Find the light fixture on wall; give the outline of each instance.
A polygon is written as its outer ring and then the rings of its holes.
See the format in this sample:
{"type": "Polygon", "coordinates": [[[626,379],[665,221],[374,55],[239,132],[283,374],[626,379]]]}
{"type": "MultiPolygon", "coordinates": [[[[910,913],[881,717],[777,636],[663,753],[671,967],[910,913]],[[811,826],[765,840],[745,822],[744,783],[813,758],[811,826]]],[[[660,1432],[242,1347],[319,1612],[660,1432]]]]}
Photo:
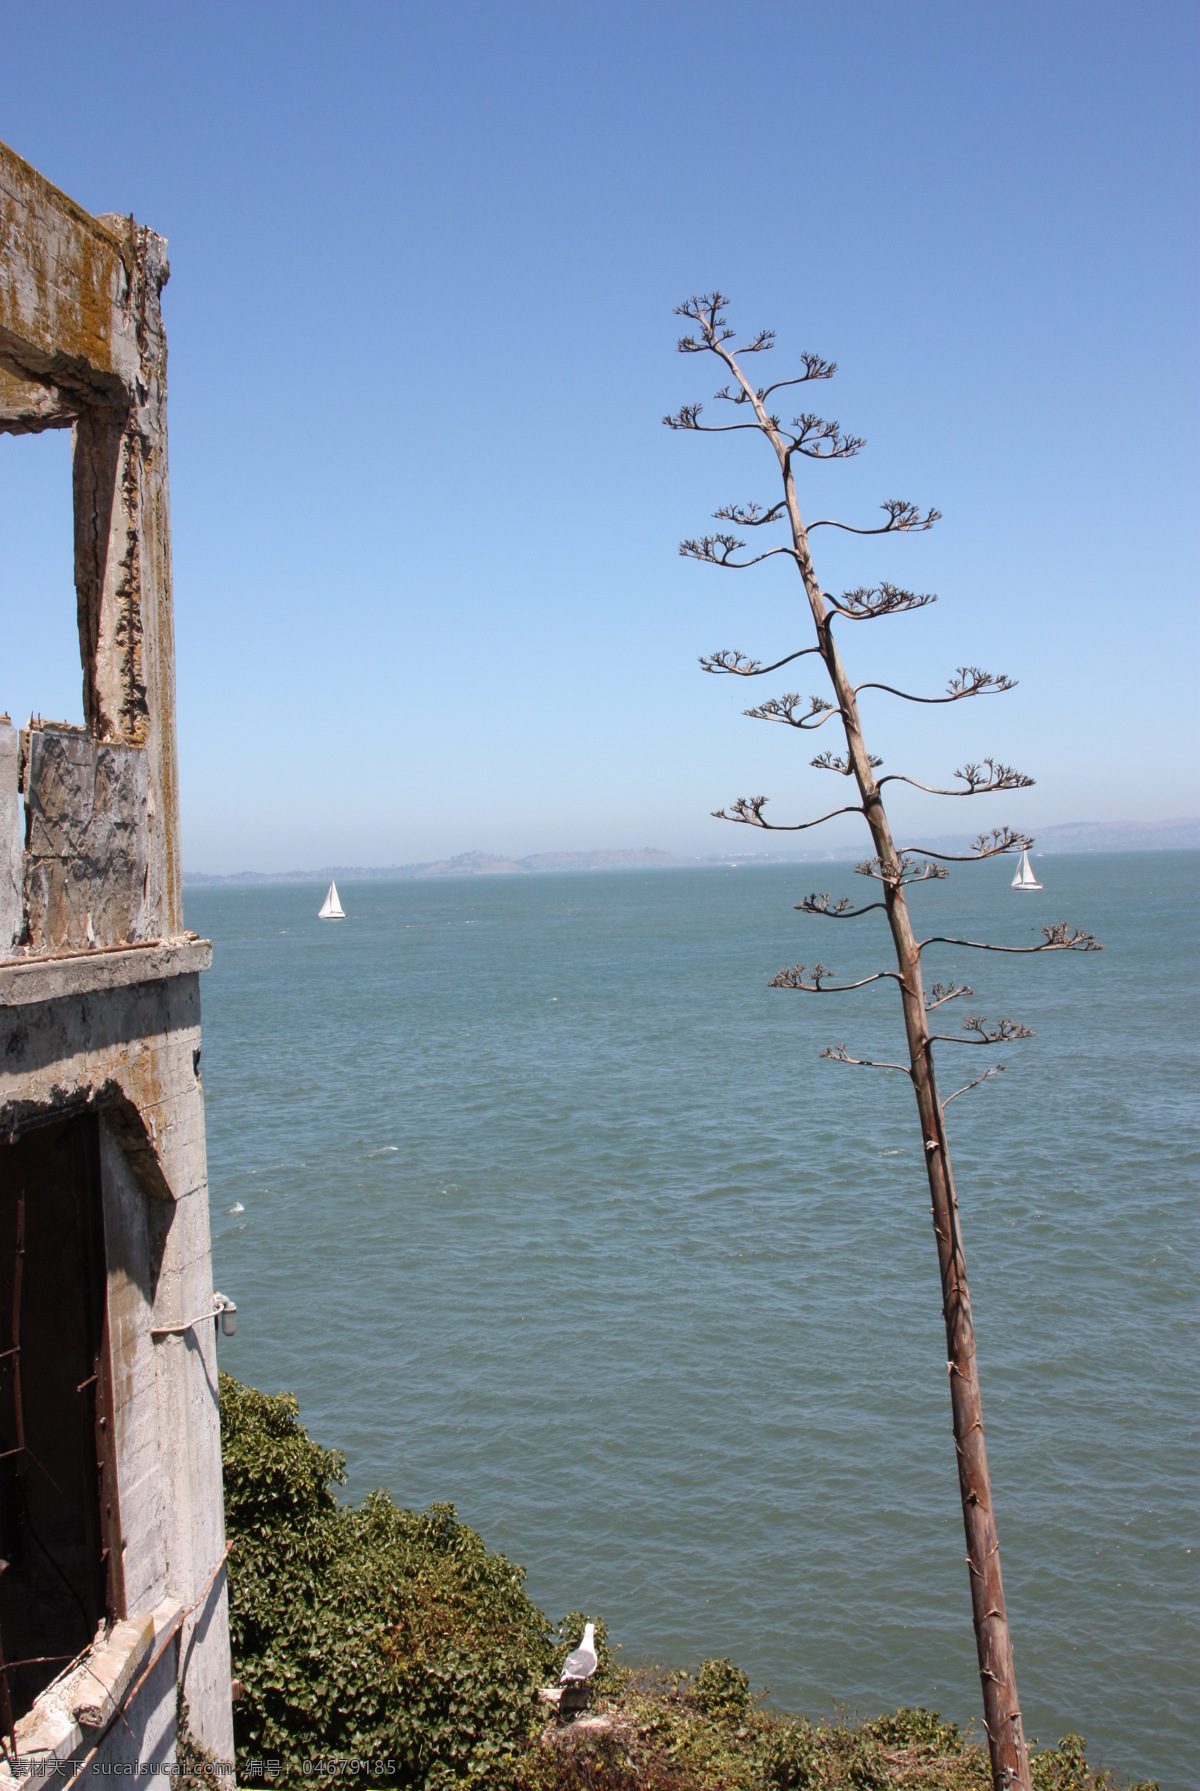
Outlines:
{"type": "Polygon", "coordinates": [[[235,1303],[218,1291],[213,1292],[213,1309],[183,1323],[152,1328],[151,1337],[156,1341],[166,1337],[182,1335],[211,1318],[220,1332],[227,1336],[235,1335],[237,1326],[237,1308],[235,1303]]]}
{"type": "Polygon", "coordinates": [[[214,1291],[215,1318],[222,1333],[227,1336],[234,1336],[237,1325],[237,1307],[235,1303],[218,1291],[214,1291]]]}

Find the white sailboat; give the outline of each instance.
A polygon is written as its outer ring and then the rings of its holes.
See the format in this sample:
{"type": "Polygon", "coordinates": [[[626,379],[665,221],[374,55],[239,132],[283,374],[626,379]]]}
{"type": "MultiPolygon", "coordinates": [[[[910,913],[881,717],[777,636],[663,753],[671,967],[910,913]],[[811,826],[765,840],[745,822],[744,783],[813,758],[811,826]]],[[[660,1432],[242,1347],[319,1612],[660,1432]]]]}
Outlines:
{"type": "Polygon", "coordinates": [[[345,912],[340,902],[335,881],[331,881],[327,895],[318,913],[318,918],[327,919],[346,918],[345,912]]]}
{"type": "Polygon", "coordinates": [[[1022,852],[1019,865],[1012,881],[1012,887],[1017,889],[1032,890],[1039,890],[1044,887],[1036,878],[1029,857],[1029,853],[1026,848],[1022,852]]]}

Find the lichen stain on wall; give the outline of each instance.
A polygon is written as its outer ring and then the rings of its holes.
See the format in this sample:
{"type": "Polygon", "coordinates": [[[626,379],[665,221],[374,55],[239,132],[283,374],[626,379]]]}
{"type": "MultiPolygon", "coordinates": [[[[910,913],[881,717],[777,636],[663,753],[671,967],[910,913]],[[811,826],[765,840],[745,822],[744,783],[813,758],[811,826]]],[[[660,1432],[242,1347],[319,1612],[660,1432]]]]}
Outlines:
{"type": "Polygon", "coordinates": [[[121,240],[114,231],[89,216],[34,171],[4,163],[5,186],[0,191],[0,263],[8,277],[0,281],[0,326],[23,338],[35,337],[50,363],[74,362],[82,369],[122,374],[127,357],[111,337],[113,311],[127,307],[130,283],[121,240]],[[31,216],[40,227],[32,232],[25,228],[31,216]]]}

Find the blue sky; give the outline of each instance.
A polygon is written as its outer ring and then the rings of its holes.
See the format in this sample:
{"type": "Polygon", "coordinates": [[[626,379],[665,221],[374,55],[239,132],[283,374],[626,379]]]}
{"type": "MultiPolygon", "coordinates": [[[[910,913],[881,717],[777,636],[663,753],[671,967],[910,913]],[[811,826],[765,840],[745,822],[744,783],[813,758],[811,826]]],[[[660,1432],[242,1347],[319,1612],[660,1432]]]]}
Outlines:
{"type": "MultiPolygon", "coordinates": [[[[726,575],[679,560],[675,547],[723,500],[772,494],[762,443],[672,436],[658,419],[718,382],[674,351],[676,301],[715,284],[732,295],[735,321],[778,330],[772,377],[808,348],[840,363],[823,404],[869,443],[856,463],[812,469],[801,495],[809,513],[865,519],[890,495],[938,505],[946,519],[931,535],[875,544],[814,536],[821,579],[833,589],[886,577],[940,594],[934,610],[843,631],[850,670],[932,691],[963,661],[1020,677],[1013,696],[939,712],[872,699],[868,737],[893,768],[939,783],[965,758],[995,752],[1038,777],[1025,797],[902,808],[912,829],[1196,815],[1196,11],[1191,5],[864,5],[46,6],[10,10],[0,73],[0,136],[91,210],[128,210],[169,237],[170,436],[185,864],[207,870],[405,862],[473,848],[518,852],[643,844],[704,853],[766,843],[707,818],[729,797],[766,790],[781,820],[831,807],[843,786],[808,768],[810,742],[741,718],[747,686],[701,676],[695,656],[726,644],[771,657],[808,640],[796,582],[779,569],[726,575]]],[[[81,703],[71,575],[69,440],[0,438],[0,708],[78,718],[81,703]]]]}

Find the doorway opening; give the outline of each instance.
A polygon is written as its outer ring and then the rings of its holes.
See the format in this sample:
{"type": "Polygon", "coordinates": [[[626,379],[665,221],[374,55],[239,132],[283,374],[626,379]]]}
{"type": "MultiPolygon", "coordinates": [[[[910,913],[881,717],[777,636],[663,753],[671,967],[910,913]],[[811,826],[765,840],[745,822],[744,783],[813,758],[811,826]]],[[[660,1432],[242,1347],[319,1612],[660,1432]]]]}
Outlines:
{"type": "Polygon", "coordinates": [[[121,1614],[107,1322],[106,1279],[98,1120],[94,1112],[41,1124],[0,1145],[0,1563],[1,1715],[6,1726],[28,1710],[39,1692],[93,1642],[99,1625],[121,1614]]]}

